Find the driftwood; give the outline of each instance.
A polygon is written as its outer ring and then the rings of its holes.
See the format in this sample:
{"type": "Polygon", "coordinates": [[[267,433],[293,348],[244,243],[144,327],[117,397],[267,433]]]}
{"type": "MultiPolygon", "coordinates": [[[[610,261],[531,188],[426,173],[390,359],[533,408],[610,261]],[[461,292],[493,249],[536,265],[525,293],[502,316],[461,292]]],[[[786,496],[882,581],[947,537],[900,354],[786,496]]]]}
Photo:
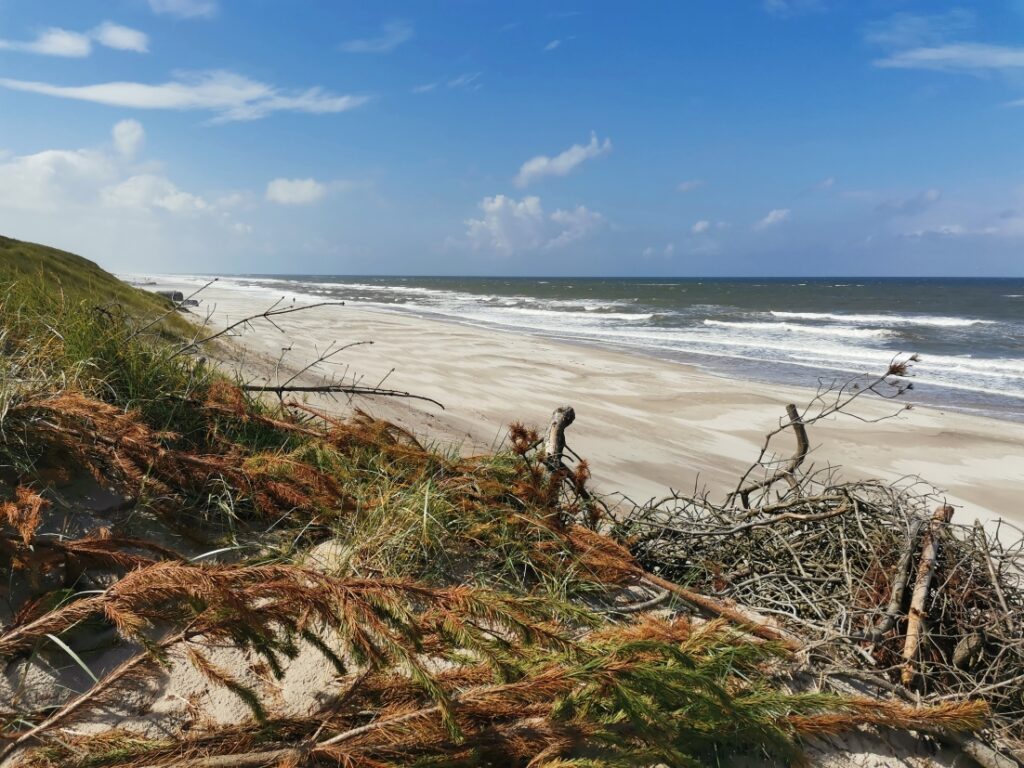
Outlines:
{"type": "Polygon", "coordinates": [[[545,463],[549,471],[554,472],[562,467],[563,455],[566,446],[565,431],[575,420],[575,412],[571,406],[562,406],[554,410],[545,444],[545,463]]]}
{"type": "Polygon", "coordinates": [[[924,622],[927,617],[926,601],[931,584],[939,552],[942,528],[951,521],[954,510],[952,506],[944,505],[936,509],[929,529],[925,535],[914,589],[909,610],[905,642],[902,655],[904,662],[901,674],[901,679],[904,685],[911,685],[915,676],[915,664],[924,633],[924,622]]]}
{"type": "Polygon", "coordinates": [[[913,557],[918,545],[918,537],[923,521],[915,521],[910,530],[906,546],[901,555],[890,592],[890,599],[883,618],[866,637],[873,642],[880,642],[887,633],[892,630],[901,613],[902,606],[912,569],[913,557]]]}
{"type": "MultiPolygon", "coordinates": [[[[786,410],[789,421],[785,426],[791,427],[796,437],[797,444],[796,449],[785,467],[777,470],[769,476],[761,480],[742,487],[734,493],[739,495],[744,507],[748,507],[750,494],[758,490],[768,488],[780,480],[786,480],[791,489],[795,490],[799,487],[795,474],[805,459],[809,450],[810,445],[803,419],[794,404],[787,404],[786,410]]],[[[767,440],[762,453],[762,458],[767,448],[767,440]]]]}
{"type": "Polygon", "coordinates": [[[259,393],[271,393],[280,396],[291,393],[347,394],[352,395],[390,397],[413,399],[431,403],[444,410],[444,404],[430,397],[415,394],[405,391],[344,384],[331,384],[306,386],[296,385],[267,385],[239,384],[239,388],[244,391],[259,393]]]}

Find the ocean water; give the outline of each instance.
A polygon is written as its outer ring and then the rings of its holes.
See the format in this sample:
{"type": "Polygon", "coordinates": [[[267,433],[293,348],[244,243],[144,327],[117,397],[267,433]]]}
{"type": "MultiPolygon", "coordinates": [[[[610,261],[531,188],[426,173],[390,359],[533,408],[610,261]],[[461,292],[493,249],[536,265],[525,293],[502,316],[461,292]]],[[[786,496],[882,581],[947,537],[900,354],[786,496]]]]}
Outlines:
{"type": "Polygon", "coordinates": [[[861,373],[881,373],[896,355],[918,354],[910,400],[1024,421],[1024,279],[689,279],[365,277],[282,275],[278,276],[238,276],[222,279],[221,286],[285,295],[342,300],[352,304],[610,347],[695,364],[719,374],[763,381],[811,386],[861,373]]]}

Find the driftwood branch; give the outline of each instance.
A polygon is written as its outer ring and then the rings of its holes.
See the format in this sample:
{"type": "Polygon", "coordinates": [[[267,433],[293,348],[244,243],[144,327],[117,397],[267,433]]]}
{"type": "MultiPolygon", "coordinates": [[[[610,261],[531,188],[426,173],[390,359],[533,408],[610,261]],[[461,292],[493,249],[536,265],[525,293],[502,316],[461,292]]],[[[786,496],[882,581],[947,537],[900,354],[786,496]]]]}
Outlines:
{"type": "MultiPolygon", "coordinates": [[[[786,410],[789,421],[783,426],[792,428],[796,438],[797,446],[786,466],[776,471],[768,477],[740,488],[734,495],[739,494],[744,507],[749,507],[749,496],[754,491],[769,487],[780,480],[785,479],[792,490],[798,490],[799,484],[795,476],[796,471],[806,458],[810,445],[804,422],[799,412],[794,404],[787,404],[786,410]]],[[[762,457],[766,451],[762,450],[762,457]]]]}
{"type": "Polygon", "coordinates": [[[916,674],[915,666],[924,633],[924,621],[928,615],[926,603],[939,552],[942,529],[949,523],[954,512],[954,508],[944,504],[935,510],[929,529],[925,535],[909,612],[905,643],[902,655],[904,662],[901,674],[901,681],[908,686],[912,683],[916,674]]]}
{"type": "Polygon", "coordinates": [[[565,429],[575,421],[575,412],[571,406],[561,406],[553,412],[545,445],[545,463],[549,471],[553,472],[562,467],[562,458],[566,447],[565,436],[565,429]]]}
{"type": "Polygon", "coordinates": [[[173,358],[193,351],[202,346],[229,333],[236,328],[249,325],[258,320],[265,320],[277,327],[274,318],[291,313],[308,310],[324,306],[344,306],[344,302],[333,301],[294,306],[281,307],[282,297],[263,312],[251,315],[228,325],[221,330],[201,338],[194,338],[174,352],[173,358]]]}
{"type": "Polygon", "coordinates": [[[906,545],[900,557],[890,594],[890,599],[883,618],[867,636],[870,641],[877,643],[893,628],[900,613],[912,569],[913,555],[917,549],[919,532],[923,521],[916,521],[911,527],[906,545]]]}
{"type": "Polygon", "coordinates": [[[343,384],[331,384],[306,386],[294,385],[260,385],[244,384],[239,385],[240,389],[249,392],[263,392],[276,394],[279,396],[289,393],[338,393],[352,395],[392,397],[412,399],[428,402],[444,409],[444,404],[432,398],[404,391],[343,384]]]}

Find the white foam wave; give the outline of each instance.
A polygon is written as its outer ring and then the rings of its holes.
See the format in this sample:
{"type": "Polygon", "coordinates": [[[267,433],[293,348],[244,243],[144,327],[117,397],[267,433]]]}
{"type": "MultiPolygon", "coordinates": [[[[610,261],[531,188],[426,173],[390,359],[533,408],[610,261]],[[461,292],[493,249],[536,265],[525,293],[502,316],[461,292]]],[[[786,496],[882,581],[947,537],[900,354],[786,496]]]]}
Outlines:
{"type": "Polygon", "coordinates": [[[850,338],[884,338],[896,335],[894,331],[887,329],[859,328],[847,326],[812,326],[786,322],[741,322],[704,319],[704,325],[712,327],[733,328],[746,331],[759,331],[773,333],[805,333],[820,336],[830,336],[850,338]]]}
{"type": "Polygon", "coordinates": [[[919,315],[857,314],[773,311],[769,313],[775,317],[793,319],[837,321],[859,324],[901,324],[942,327],[966,327],[992,324],[996,321],[967,318],[919,315]]]}

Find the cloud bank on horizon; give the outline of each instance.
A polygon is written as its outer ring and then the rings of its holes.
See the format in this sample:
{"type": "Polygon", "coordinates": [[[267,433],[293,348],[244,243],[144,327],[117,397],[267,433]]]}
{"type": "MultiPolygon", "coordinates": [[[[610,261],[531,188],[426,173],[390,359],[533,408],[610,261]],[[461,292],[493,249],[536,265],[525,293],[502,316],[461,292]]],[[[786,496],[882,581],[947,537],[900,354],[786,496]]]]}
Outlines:
{"type": "Polygon", "coordinates": [[[896,9],[882,0],[752,0],[744,5],[656,2],[629,9],[609,0],[562,8],[540,0],[509,7],[392,3],[385,14],[373,4],[344,7],[312,0],[271,0],[254,7],[223,0],[145,0],[115,5],[94,0],[8,1],[0,5],[0,111],[0,234],[44,242],[81,253],[114,270],[456,274],[771,275],[813,274],[1024,275],[1024,190],[1019,139],[1024,125],[1024,47],[1012,32],[1024,22],[1024,4],[993,0],[970,4],[907,0],[896,9]]]}

